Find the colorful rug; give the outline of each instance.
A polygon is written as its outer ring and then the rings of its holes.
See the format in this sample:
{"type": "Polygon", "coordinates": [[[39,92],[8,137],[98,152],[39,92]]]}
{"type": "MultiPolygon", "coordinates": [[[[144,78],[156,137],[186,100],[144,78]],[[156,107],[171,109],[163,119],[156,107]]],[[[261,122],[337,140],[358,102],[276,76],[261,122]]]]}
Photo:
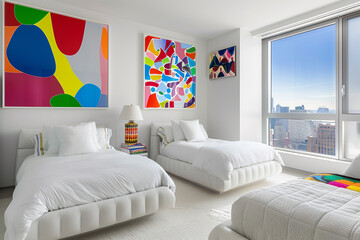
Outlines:
{"type": "Polygon", "coordinates": [[[360,192],[360,179],[357,179],[349,177],[336,174],[333,174],[325,173],[323,174],[315,174],[305,178],[305,179],[314,181],[321,182],[338,187],[353,190],[359,192],[360,192]]]}

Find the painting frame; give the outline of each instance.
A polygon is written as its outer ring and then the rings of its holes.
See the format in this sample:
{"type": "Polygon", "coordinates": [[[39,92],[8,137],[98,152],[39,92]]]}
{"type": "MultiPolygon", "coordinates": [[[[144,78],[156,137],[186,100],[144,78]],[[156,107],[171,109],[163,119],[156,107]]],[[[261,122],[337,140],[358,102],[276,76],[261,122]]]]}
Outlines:
{"type": "Polygon", "coordinates": [[[235,45],[228,47],[215,51],[209,53],[209,79],[212,80],[220,79],[224,78],[235,77],[237,73],[236,60],[236,45],[235,45]],[[216,68],[215,72],[214,73],[214,68],[216,68]],[[229,59],[233,61],[229,62],[229,59]],[[223,60],[227,60],[225,61],[223,63],[223,60]],[[229,66],[230,62],[232,64],[229,66]],[[228,68],[228,72],[226,68],[228,68]]]}
{"type": "Polygon", "coordinates": [[[197,45],[186,41],[180,40],[174,38],[163,36],[156,34],[143,33],[142,44],[142,62],[143,60],[142,69],[142,75],[141,82],[143,91],[142,98],[142,106],[144,110],[181,110],[179,111],[185,110],[189,111],[198,109],[197,108],[197,101],[196,101],[198,96],[197,85],[197,69],[197,58],[198,60],[197,51],[197,45]],[[147,36],[165,40],[167,40],[173,42],[177,42],[181,44],[191,45],[191,46],[195,48],[195,56],[193,60],[195,63],[195,73],[194,78],[195,76],[194,87],[195,92],[194,99],[194,106],[190,108],[181,107],[147,107],[146,90],[146,65],[145,61],[146,53],[146,37],[149,37],[147,36]]]}
{"type": "MultiPolygon", "coordinates": [[[[109,50],[109,37],[110,27],[108,24],[101,22],[60,12],[26,4],[9,1],[3,1],[3,28],[2,32],[3,36],[2,53],[2,61],[3,59],[2,70],[2,108],[24,108],[47,109],[108,109],[110,105],[110,92],[109,69],[110,65],[109,50]],[[72,57],[75,59],[74,55],[81,55],[77,53],[81,51],[86,54],[88,54],[83,46],[86,40],[85,35],[90,32],[86,32],[85,28],[89,24],[102,29],[96,32],[99,34],[96,37],[100,43],[96,50],[92,49],[92,55],[96,51],[97,57],[97,78],[95,83],[91,82],[87,79],[84,81],[85,78],[78,77],[78,73],[81,69],[75,72],[73,65],[68,64],[76,77],[80,82],[80,86],[77,90],[70,90],[74,92],[71,96],[75,99],[76,94],[78,94],[80,89],[86,85],[88,87],[87,91],[82,91],[82,102],[78,99],[76,99],[78,103],[77,106],[70,106],[66,101],[64,105],[52,105],[49,98],[49,104],[45,106],[44,99],[42,104],[34,105],[26,104],[22,105],[9,103],[7,96],[9,92],[7,85],[9,85],[9,79],[5,76],[9,73],[5,64],[9,62],[7,48],[10,40],[6,41],[6,28],[7,13],[8,4],[13,5],[18,7],[27,8],[41,12],[47,12],[45,17],[32,25],[40,24],[41,21],[47,17],[52,19],[53,15],[60,16],[59,19],[73,19],[84,23],[81,41],[80,45],[75,53],[71,55],[62,52],[65,57],[72,57]],[[96,90],[96,93],[89,91],[89,85],[96,90]]],[[[60,83],[60,81],[56,78],[55,78],[55,73],[50,77],[54,77],[62,89],[63,93],[51,95],[53,97],[60,95],[70,95],[60,83]]],[[[51,21],[51,33],[55,36],[54,26],[51,21]]],[[[37,26],[47,38],[46,31],[39,26],[37,26]]],[[[47,92],[40,89],[40,95],[47,92]]],[[[26,73],[19,70],[22,74],[31,75],[26,73]]],[[[19,21],[19,26],[25,24],[19,21]]],[[[47,39],[50,46],[51,39],[47,39]]],[[[50,49],[54,56],[53,49],[53,48],[50,49]]],[[[88,38],[93,37],[93,35],[89,35],[88,38]]],[[[12,40],[13,35],[9,36],[12,40]]],[[[59,71],[61,75],[63,73],[59,71]]],[[[39,78],[39,76],[33,76],[39,78]]]]}

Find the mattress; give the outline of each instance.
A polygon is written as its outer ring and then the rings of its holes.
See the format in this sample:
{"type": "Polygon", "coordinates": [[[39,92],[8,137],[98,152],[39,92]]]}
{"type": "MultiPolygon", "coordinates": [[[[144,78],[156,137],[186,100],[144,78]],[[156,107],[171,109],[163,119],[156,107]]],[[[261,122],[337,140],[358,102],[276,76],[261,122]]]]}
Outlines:
{"type": "Polygon", "coordinates": [[[253,240],[268,240],[272,239],[283,240],[281,239],[294,240],[300,239],[307,240],[360,240],[360,193],[355,191],[337,187],[314,181],[302,179],[298,179],[280,185],[254,191],[239,198],[232,206],[231,229],[235,231],[244,237],[253,240]]]}
{"type": "Polygon", "coordinates": [[[218,143],[219,144],[228,142],[229,141],[214,139],[210,139],[210,138],[205,141],[201,142],[189,142],[184,140],[182,141],[177,141],[169,143],[167,146],[162,149],[160,149],[160,154],[169,158],[170,158],[182,161],[188,163],[192,164],[193,163],[195,159],[196,151],[202,147],[207,146],[210,144],[214,144],[218,143]]]}
{"type": "Polygon", "coordinates": [[[228,141],[212,139],[208,139],[207,141],[201,142],[195,142],[177,141],[169,144],[160,151],[161,155],[177,160],[192,164],[196,168],[202,170],[223,180],[229,180],[233,170],[254,165],[265,162],[276,161],[283,165],[283,162],[279,154],[271,147],[262,143],[247,141],[228,141]]]}
{"type": "Polygon", "coordinates": [[[147,158],[139,156],[133,156],[114,150],[104,150],[97,153],[76,155],[61,157],[54,155],[48,155],[36,157],[32,156],[25,159],[17,175],[17,180],[18,184],[14,191],[13,198],[5,213],[5,224],[7,228],[5,239],[25,239],[33,222],[47,212],[86,204],[103,200],[145,191],[160,187],[168,187],[173,193],[175,190],[175,184],[163,169],[155,162],[147,158]]]}

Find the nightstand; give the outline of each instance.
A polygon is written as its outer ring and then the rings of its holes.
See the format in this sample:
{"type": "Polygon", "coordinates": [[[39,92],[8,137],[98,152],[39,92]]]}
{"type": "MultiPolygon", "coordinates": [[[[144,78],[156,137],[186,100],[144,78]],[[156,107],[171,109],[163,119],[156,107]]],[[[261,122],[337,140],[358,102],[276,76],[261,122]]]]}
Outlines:
{"type": "Polygon", "coordinates": [[[122,143],[120,148],[120,152],[121,151],[134,156],[138,155],[140,156],[144,156],[148,157],[148,150],[145,144],[140,143],[132,144],[126,145],[128,144],[122,143]]]}

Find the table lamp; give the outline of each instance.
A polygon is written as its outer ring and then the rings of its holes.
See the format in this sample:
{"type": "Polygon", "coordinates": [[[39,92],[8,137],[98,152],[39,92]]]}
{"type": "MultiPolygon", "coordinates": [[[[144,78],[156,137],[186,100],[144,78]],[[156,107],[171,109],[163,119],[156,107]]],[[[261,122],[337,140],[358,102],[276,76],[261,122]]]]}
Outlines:
{"type": "Polygon", "coordinates": [[[138,143],[137,142],[138,136],[138,124],[133,121],[136,120],[143,120],[142,114],[140,109],[138,105],[134,105],[130,104],[132,105],[124,105],[124,106],[120,115],[120,119],[125,120],[129,120],[129,122],[125,124],[125,144],[129,145],[138,143]]]}

